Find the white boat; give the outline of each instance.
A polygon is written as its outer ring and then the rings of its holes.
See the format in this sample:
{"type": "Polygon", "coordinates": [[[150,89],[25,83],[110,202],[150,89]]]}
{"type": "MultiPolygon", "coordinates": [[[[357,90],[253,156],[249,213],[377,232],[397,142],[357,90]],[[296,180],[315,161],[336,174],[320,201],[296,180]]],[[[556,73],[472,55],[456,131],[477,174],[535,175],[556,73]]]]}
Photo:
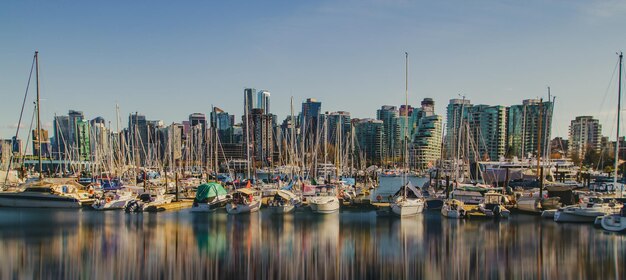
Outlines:
{"type": "Polygon", "coordinates": [[[321,186],[315,186],[315,196],[307,198],[307,200],[311,209],[314,213],[320,213],[324,214],[333,213],[339,211],[340,206],[334,186],[330,185],[325,185],[321,186]]]}
{"type": "Polygon", "coordinates": [[[261,195],[257,192],[249,188],[243,188],[236,190],[232,195],[232,199],[230,203],[227,203],[226,207],[225,207],[228,214],[237,214],[257,212],[261,206],[261,195]]]}
{"type": "Polygon", "coordinates": [[[208,184],[203,184],[197,187],[197,189],[193,204],[192,205],[191,212],[213,212],[219,209],[223,208],[227,205],[231,198],[221,184],[215,183],[206,183],[208,184]]]}
{"type": "Polygon", "coordinates": [[[465,209],[463,208],[464,204],[463,202],[455,199],[447,199],[449,200],[445,200],[441,210],[442,215],[445,217],[453,219],[460,219],[465,217],[466,213],[465,209]]]}
{"type": "Polygon", "coordinates": [[[504,195],[500,193],[490,192],[485,193],[483,200],[479,204],[479,208],[478,206],[479,211],[486,215],[487,217],[498,218],[509,218],[510,212],[505,206],[508,202],[508,198],[504,195]]]}
{"type": "Polygon", "coordinates": [[[269,201],[268,207],[273,214],[283,214],[292,212],[295,209],[296,205],[300,204],[300,198],[294,194],[290,191],[286,190],[278,190],[274,196],[273,200],[269,201]]]}
{"type": "Polygon", "coordinates": [[[159,206],[166,204],[171,203],[175,196],[173,195],[165,194],[165,189],[152,189],[145,192],[139,194],[137,198],[131,201],[126,205],[125,210],[127,213],[134,212],[142,212],[146,209],[150,207],[154,207],[159,206]]]}
{"type": "Polygon", "coordinates": [[[392,211],[395,215],[403,217],[408,216],[412,216],[423,212],[425,204],[425,200],[419,191],[408,181],[407,185],[399,190],[390,206],[392,211]]]}
{"type": "Polygon", "coordinates": [[[129,190],[117,190],[113,191],[105,192],[101,198],[96,200],[92,206],[96,210],[105,210],[124,209],[128,203],[136,199],[137,193],[133,192],[129,190]]]}
{"type": "Polygon", "coordinates": [[[567,206],[559,209],[557,211],[554,215],[554,221],[559,222],[591,223],[594,223],[597,217],[618,213],[622,206],[614,202],[605,203],[600,199],[592,199],[587,203],[567,206]]]}
{"type": "Polygon", "coordinates": [[[626,232],[626,207],[622,207],[622,209],[619,214],[606,215],[601,219],[600,223],[603,229],[614,232],[626,232]]]}
{"type": "Polygon", "coordinates": [[[43,179],[39,181],[28,183],[22,186],[23,190],[8,192],[0,192],[0,207],[15,207],[38,208],[78,208],[93,203],[93,199],[90,199],[86,193],[80,191],[81,185],[74,181],[66,179],[43,179]]]}

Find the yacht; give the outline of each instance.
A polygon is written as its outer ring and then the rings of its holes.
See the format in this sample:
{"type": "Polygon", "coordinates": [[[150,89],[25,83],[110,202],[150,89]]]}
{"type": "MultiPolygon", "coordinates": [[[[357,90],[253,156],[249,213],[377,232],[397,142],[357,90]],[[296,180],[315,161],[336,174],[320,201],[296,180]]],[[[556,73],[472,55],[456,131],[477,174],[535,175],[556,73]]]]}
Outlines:
{"type": "Polygon", "coordinates": [[[15,207],[38,208],[79,208],[86,205],[91,205],[94,200],[90,198],[88,193],[81,191],[82,186],[75,181],[67,179],[54,179],[50,178],[28,183],[22,186],[22,190],[7,192],[0,192],[0,207],[15,207]]]}
{"type": "Polygon", "coordinates": [[[142,212],[150,207],[157,207],[166,204],[170,203],[174,200],[175,196],[170,194],[165,194],[165,188],[158,188],[156,189],[150,189],[139,194],[137,198],[132,200],[128,202],[125,208],[125,212],[129,213],[134,212],[142,212]]]}
{"type": "Polygon", "coordinates": [[[593,223],[597,217],[618,213],[623,206],[613,201],[606,202],[598,198],[591,198],[588,203],[567,206],[557,210],[554,215],[554,221],[559,222],[593,223]]]}
{"type": "Polygon", "coordinates": [[[232,195],[232,199],[226,206],[226,211],[230,214],[235,214],[250,213],[259,211],[261,205],[261,201],[262,197],[260,193],[250,188],[242,188],[236,190],[232,195]]]}
{"type": "Polygon", "coordinates": [[[137,193],[127,188],[122,189],[104,192],[102,196],[93,203],[92,207],[96,210],[105,210],[124,209],[129,203],[137,198],[137,193]]]}
{"type": "Polygon", "coordinates": [[[503,218],[507,219],[510,215],[510,211],[505,207],[509,202],[508,198],[504,195],[500,193],[490,192],[484,194],[484,198],[479,204],[478,210],[488,217],[495,218],[503,218]]]}
{"type": "Polygon", "coordinates": [[[464,208],[464,203],[461,201],[454,199],[449,199],[445,201],[441,209],[442,216],[453,219],[458,219],[465,218],[466,214],[466,212],[464,208]]]}
{"type": "Polygon", "coordinates": [[[300,198],[290,191],[281,189],[277,191],[272,200],[268,203],[268,207],[273,214],[283,214],[292,212],[296,206],[300,204],[300,198]]]}
{"type": "Polygon", "coordinates": [[[339,200],[336,193],[336,187],[331,185],[323,185],[321,186],[315,186],[315,196],[311,197],[307,199],[311,209],[315,213],[322,213],[324,214],[338,212],[340,207],[339,200]]]}

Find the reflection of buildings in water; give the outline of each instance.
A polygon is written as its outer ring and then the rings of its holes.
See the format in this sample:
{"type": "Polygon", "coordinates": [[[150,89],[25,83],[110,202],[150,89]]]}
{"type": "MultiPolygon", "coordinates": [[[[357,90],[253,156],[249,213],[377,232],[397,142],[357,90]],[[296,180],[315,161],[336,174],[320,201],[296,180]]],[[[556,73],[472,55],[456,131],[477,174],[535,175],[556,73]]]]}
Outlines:
{"type": "Polygon", "coordinates": [[[206,216],[194,216],[183,212],[131,215],[120,212],[85,212],[69,214],[46,210],[30,214],[21,213],[21,223],[8,225],[6,220],[0,219],[0,249],[4,254],[0,263],[0,279],[27,278],[103,278],[126,279],[145,278],[206,279],[234,276],[238,278],[346,278],[421,278],[425,279],[458,278],[552,278],[556,279],[579,278],[615,278],[616,269],[622,274],[626,253],[626,235],[605,234],[589,225],[563,225],[529,216],[516,216],[510,221],[462,221],[453,225],[429,215],[414,220],[382,219],[364,214],[337,213],[333,216],[317,216],[304,213],[278,219],[269,215],[228,216],[224,213],[206,216]]]}

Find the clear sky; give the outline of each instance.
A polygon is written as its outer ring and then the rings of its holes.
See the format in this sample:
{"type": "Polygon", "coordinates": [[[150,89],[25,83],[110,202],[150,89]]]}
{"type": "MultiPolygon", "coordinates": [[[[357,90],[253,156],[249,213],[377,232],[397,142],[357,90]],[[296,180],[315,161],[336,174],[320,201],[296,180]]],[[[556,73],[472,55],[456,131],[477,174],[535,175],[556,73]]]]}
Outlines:
{"type": "MultiPolygon", "coordinates": [[[[404,51],[410,52],[409,103],[417,106],[423,97],[433,97],[438,112],[443,113],[449,99],[463,94],[475,104],[508,105],[521,103],[522,99],[545,97],[548,84],[557,97],[552,136],[567,136],[569,121],[578,115],[593,115],[601,120],[604,135],[615,135],[616,76],[611,80],[617,61],[616,51],[626,49],[626,1],[612,0],[441,1],[363,0],[303,1],[24,1],[0,2],[0,137],[8,138],[14,134],[34,50],[39,50],[41,67],[42,122],[50,129],[54,114],[66,114],[69,109],[82,110],[89,119],[102,115],[115,129],[115,105],[119,104],[124,127],[129,113],[138,111],[150,119],[160,119],[167,123],[185,121],[192,112],[209,113],[212,104],[235,114],[239,121],[243,107],[243,88],[252,87],[271,91],[271,109],[281,120],[290,112],[289,99],[293,95],[296,112],[305,98],[313,97],[321,101],[323,111],[347,110],[355,117],[375,117],[376,110],[383,104],[399,105],[404,103],[404,51]]],[[[25,127],[30,125],[35,94],[32,90],[24,119],[25,127]]]]}

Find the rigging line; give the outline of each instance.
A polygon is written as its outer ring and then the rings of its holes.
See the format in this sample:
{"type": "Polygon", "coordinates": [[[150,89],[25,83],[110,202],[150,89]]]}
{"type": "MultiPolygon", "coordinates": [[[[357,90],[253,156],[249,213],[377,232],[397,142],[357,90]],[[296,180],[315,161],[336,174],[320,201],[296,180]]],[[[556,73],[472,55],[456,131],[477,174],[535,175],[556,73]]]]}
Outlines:
{"type": "Polygon", "coordinates": [[[613,72],[605,90],[605,92],[602,101],[600,105],[599,112],[600,112],[604,111],[601,109],[603,108],[609,92],[613,85],[613,81],[617,71],[619,64],[617,61],[614,67],[613,72]]]}
{"type": "MultiPolygon", "coordinates": [[[[35,64],[35,56],[33,56],[33,61],[32,59],[31,67],[27,84],[21,108],[20,115],[17,126],[15,136],[16,142],[18,137],[25,105],[27,99],[29,88],[30,85],[35,64]]],[[[3,187],[6,186],[6,183],[8,179],[8,176],[13,159],[14,157],[12,152],[7,167],[7,173],[4,180],[3,187]]]]}

